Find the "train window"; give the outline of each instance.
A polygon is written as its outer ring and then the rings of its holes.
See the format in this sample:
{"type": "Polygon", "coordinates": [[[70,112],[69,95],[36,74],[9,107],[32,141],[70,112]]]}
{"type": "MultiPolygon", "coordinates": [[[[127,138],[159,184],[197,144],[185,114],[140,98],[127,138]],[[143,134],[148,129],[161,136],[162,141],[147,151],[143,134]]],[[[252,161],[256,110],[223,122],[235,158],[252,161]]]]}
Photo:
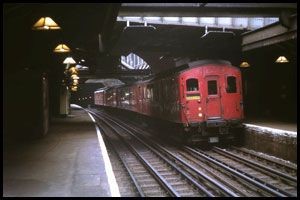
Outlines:
{"type": "Polygon", "coordinates": [[[217,81],[215,80],[210,80],[207,82],[208,88],[208,95],[213,95],[217,94],[217,81]]]}
{"type": "Polygon", "coordinates": [[[142,88],[144,89],[144,98],[148,98],[147,95],[147,91],[146,87],[142,88]]]}
{"type": "Polygon", "coordinates": [[[154,100],[158,102],[160,98],[161,87],[159,87],[160,83],[159,85],[159,81],[156,85],[155,83],[154,90],[154,100]]]}
{"type": "Polygon", "coordinates": [[[186,90],[189,91],[198,91],[198,79],[192,79],[194,78],[186,80],[186,90]]]}
{"type": "Polygon", "coordinates": [[[153,85],[148,85],[147,88],[147,97],[146,95],[147,99],[151,99],[153,102],[153,85]]]}
{"type": "Polygon", "coordinates": [[[237,92],[236,85],[236,77],[232,76],[228,76],[227,79],[227,87],[226,89],[227,93],[235,93],[237,92]]]}

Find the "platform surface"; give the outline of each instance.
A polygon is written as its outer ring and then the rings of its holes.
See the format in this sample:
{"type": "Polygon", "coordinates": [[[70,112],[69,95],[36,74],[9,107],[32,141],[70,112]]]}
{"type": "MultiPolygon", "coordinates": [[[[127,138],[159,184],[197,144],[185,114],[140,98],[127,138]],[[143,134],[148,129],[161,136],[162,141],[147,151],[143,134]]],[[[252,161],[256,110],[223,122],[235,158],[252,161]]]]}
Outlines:
{"type": "Polygon", "coordinates": [[[245,119],[244,123],[258,126],[267,127],[275,129],[284,130],[286,131],[297,132],[297,123],[285,122],[273,120],[265,119],[245,119]]]}
{"type": "Polygon", "coordinates": [[[52,121],[49,132],[45,137],[28,142],[20,142],[11,144],[4,149],[3,168],[3,196],[10,197],[71,197],[93,197],[97,196],[106,197],[113,196],[110,183],[108,177],[102,150],[99,144],[99,140],[94,123],[88,114],[84,110],[73,107],[70,115],[66,118],[57,118],[52,121]]]}

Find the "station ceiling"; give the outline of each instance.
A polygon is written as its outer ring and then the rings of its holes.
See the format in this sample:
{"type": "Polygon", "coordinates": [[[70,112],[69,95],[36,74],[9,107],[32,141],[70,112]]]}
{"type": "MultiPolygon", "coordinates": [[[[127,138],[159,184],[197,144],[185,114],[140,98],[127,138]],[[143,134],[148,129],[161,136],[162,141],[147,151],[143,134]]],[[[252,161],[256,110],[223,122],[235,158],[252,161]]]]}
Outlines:
{"type": "Polygon", "coordinates": [[[282,11],[294,12],[297,7],[296,3],[123,3],[121,9],[120,7],[119,16],[166,16],[175,17],[179,16],[188,17],[239,17],[251,17],[255,16],[266,17],[272,17],[279,16],[282,11]]]}
{"type": "Polygon", "coordinates": [[[125,30],[126,22],[116,22],[117,16],[179,16],[244,17],[260,16],[265,17],[277,17],[285,13],[296,13],[297,3],[291,3],[167,3],[158,4],[148,3],[105,3],[89,4],[85,3],[65,4],[4,4],[4,62],[5,66],[14,66],[7,69],[12,71],[30,66],[39,67],[45,63],[51,71],[51,65],[61,63],[64,57],[53,53],[53,49],[59,43],[65,42],[72,50],[72,55],[77,59],[86,59],[86,65],[90,67],[90,71],[87,76],[100,76],[117,73],[117,67],[120,62],[120,55],[126,56],[132,51],[145,60],[152,67],[156,65],[155,72],[163,70],[165,66],[176,66],[177,61],[184,60],[187,56],[193,58],[206,58],[213,55],[212,52],[221,55],[225,58],[232,56],[227,49],[233,45],[239,50],[237,45],[240,41],[236,37],[247,30],[226,30],[226,34],[219,29],[209,29],[212,33],[205,35],[205,28],[170,25],[155,25],[155,29],[147,27],[129,28],[125,30]],[[32,26],[41,16],[51,16],[62,28],[61,30],[46,32],[31,30],[32,26]]]}
{"type": "Polygon", "coordinates": [[[72,54],[77,60],[82,59],[86,60],[88,65],[95,65],[103,52],[99,52],[99,33],[104,44],[108,41],[121,4],[119,3],[110,4],[106,3],[90,4],[84,3],[75,3],[69,4],[65,3],[31,4],[13,3],[15,4],[5,4],[3,9],[4,15],[4,55],[5,61],[16,66],[24,67],[25,66],[46,64],[50,59],[61,63],[65,56],[53,54],[53,50],[59,43],[64,43],[71,48],[72,54]],[[42,17],[51,17],[61,28],[60,30],[44,31],[33,31],[32,26],[42,17]],[[18,56],[18,60],[14,59],[18,56]]]}

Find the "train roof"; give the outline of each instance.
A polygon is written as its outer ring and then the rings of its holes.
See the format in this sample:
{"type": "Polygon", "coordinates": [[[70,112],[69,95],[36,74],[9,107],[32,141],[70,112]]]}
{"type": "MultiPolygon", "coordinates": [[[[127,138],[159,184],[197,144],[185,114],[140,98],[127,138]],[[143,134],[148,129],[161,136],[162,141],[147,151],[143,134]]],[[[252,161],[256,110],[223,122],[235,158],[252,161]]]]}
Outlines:
{"type": "Polygon", "coordinates": [[[198,67],[204,65],[211,64],[226,65],[232,66],[231,62],[226,60],[198,60],[196,61],[195,61],[187,63],[187,66],[188,64],[189,68],[198,67]]]}
{"type": "Polygon", "coordinates": [[[231,62],[224,60],[196,60],[198,61],[187,62],[175,68],[172,68],[170,69],[157,74],[155,74],[145,78],[144,80],[138,82],[148,82],[156,79],[163,78],[170,75],[185,71],[189,70],[196,67],[199,67],[210,64],[222,65],[226,65],[234,67],[236,66],[232,66],[231,62]]]}
{"type": "Polygon", "coordinates": [[[130,84],[120,85],[115,86],[105,89],[116,88],[125,87],[133,85],[139,83],[147,83],[157,79],[159,79],[182,72],[189,70],[193,68],[199,67],[210,64],[222,65],[226,65],[239,69],[239,68],[232,65],[230,61],[224,60],[211,60],[208,59],[204,60],[200,60],[189,62],[184,63],[181,65],[175,68],[172,68],[164,71],[157,74],[153,74],[148,76],[141,80],[130,84]]]}

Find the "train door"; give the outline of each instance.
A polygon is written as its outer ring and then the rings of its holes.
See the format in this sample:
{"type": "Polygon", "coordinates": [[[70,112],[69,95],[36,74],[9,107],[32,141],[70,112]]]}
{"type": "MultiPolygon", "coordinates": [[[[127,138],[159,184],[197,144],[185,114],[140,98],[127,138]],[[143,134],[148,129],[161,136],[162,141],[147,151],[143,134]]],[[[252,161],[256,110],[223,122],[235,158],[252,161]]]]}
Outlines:
{"type": "Polygon", "coordinates": [[[227,75],[225,76],[226,92],[226,98],[223,98],[223,104],[227,106],[224,106],[224,118],[233,119],[235,118],[238,119],[242,117],[241,96],[240,79],[240,78],[234,75],[227,75]]]}
{"type": "Polygon", "coordinates": [[[144,96],[143,87],[144,86],[140,85],[138,87],[138,100],[137,98],[138,104],[138,112],[143,113],[143,102],[144,96]]]}
{"type": "Polygon", "coordinates": [[[220,86],[219,77],[217,76],[206,76],[205,78],[207,95],[206,98],[206,120],[210,119],[214,119],[221,118],[221,108],[222,110],[221,103],[221,96],[220,91],[221,93],[220,86]]]}
{"type": "Polygon", "coordinates": [[[198,115],[199,111],[198,110],[200,98],[200,91],[199,82],[197,78],[189,78],[185,80],[186,84],[185,92],[186,112],[186,116],[189,122],[198,121],[199,121],[199,117],[198,115]]]}

